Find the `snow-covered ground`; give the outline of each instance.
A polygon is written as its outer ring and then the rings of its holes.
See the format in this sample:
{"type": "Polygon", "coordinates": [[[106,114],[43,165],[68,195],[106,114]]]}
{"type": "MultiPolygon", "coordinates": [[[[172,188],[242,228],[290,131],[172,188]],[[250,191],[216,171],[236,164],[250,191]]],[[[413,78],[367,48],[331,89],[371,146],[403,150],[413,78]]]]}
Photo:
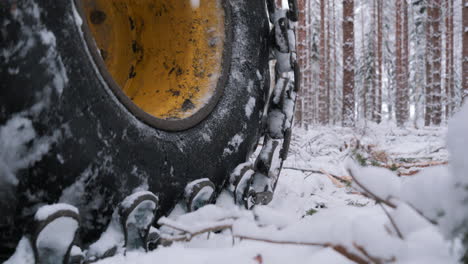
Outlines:
{"type": "Polygon", "coordinates": [[[431,187],[425,188],[424,184],[432,185],[444,182],[443,178],[449,175],[445,163],[448,159],[446,144],[447,128],[409,129],[400,129],[390,124],[370,124],[359,129],[328,127],[315,127],[308,130],[296,129],[292,144],[289,158],[285,165],[277,187],[274,199],[270,205],[258,207],[251,211],[244,210],[232,204],[230,195],[223,192],[215,205],[210,205],[192,214],[173,219],[163,219],[159,222],[187,230],[185,237],[211,226],[222,225],[231,227],[219,232],[204,233],[194,237],[188,242],[176,242],[167,247],[161,247],[149,253],[130,252],[102,260],[98,264],[141,263],[251,263],[255,264],[292,263],[443,263],[455,263],[459,256],[459,243],[445,239],[443,233],[434,223],[438,216],[433,209],[445,206],[434,197],[435,204],[421,203],[421,199],[431,196],[431,187]],[[383,205],[363,195],[367,190],[384,200],[383,205]],[[363,168],[358,164],[379,166],[387,168],[363,168]],[[366,186],[365,190],[355,183],[356,178],[366,186]],[[348,177],[355,173],[355,180],[348,177]]]}

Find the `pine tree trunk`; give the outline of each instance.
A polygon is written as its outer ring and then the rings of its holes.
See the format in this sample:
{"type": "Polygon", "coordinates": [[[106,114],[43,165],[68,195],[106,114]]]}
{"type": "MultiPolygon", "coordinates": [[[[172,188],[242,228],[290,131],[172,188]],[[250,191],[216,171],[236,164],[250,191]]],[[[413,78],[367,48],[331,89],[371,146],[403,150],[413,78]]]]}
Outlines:
{"type": "Polygon", "coordinates": [[[326,13],[325,17],[327,18],[326,21],[326,85],[327,89],[326,98],[327,109],[326,120],[326,124],[329,124],[330,120],[331,112],[331,88],[332,90],[331,83],[331,48],[330,41],[331,37],[330,24],[330,6],[329,1],[325,1],[327,2],[326,7],[326,13]]]}
{"type": "Polygon", "coordinates": [[[454,107],[453,101],[454,102],[453,67],[453,0],[445,0],[446,12],[445,22],[446,28],[446,40],[445,38],[446,44],[445,46],[446,48],[445,52],[446,56],[446,71],[445,82],[446,104],[446,120],[450,117],[453,111],[454,107]]]}
{"type": "MultiPolygon", "coordinates": [[[[306,0],[298,0],[299,14],[298,20],[297,41],[297,50],[298,62],[300,69],[301,74],[301,78],[300,83],[302,84],[302,88],[299,93],[298,102],[296,109],[296,122],[301,128],[304,124],[304,119],[306,112],[304,98],[305,100],[305,95],[308,91],[307,80],[306,82],[307,75],[305,70],[307,67],[307,57],[306,53],[307,49],[307,45],[306,22],[306,10],[305,6],[306,0]]],[[[281,8],[281,0],[276,0],[277,7],[281,8]]]]}
{"type": "Polygon", "coordinates": [[[406,0],[397,0],[396,5],[396,79],[397,83],[396,92],[396,115],[397,125],[401,127],[404,126],[409,116],[409,106],[408,79],[408,72],[407,68],[408,64],[408,50],[407,9],[406,0]]]}
{"type": "Polygon", "coordinates": [[[376,64],[376,80],[375,95],[376,99],[374,112],[375,116],[374,121],[378,123],[382,122],[381,121],[382,107],[382,0],[376,0],[377,4],[376,9],[377,7],[377,36],[376,59],[377,57],[376,64]]]}
{"type": "Polygon", "coordinates": [[[432,96],[433,92],[432,89],[433,85],[432,74],[432,56],[433,58],[432,49],[431,39],[432,31],[432,0],[427,0],[426,17],[426,45],[425,49],[426,71],[426,78],[425,101],[425,126],[430,126],[432,118],[432,96]]]}
{"type": "Polygon", "coordinates": [[[343,0],[343,106],[342,110],[343,116],[343,126],[349,127],[355,125],[355,109],[354,105],[355,101],[354,90],[354,24],[354,0],[343,0]]]}
{"type": "Polygon", "coordinates": [[[434,5],[432,10],[433,32],[431,36],[431,43],[433,51],[432,73],[433,91],[432,101],[433,105],[432,114],[432,124],[438,126],[441,122],[442,113],[441,90],[441,60],[442,56],[441,43],[441,39],[442,33],[440,29],[441,13],[441,0],[433,0],[434,5]]]}
{"type": "Polygon", "coordinates": [[[463,0],[462,12],[463,20],[463,49],[462,54],[463,58],[462,75],[462,79],[463,99],[467,98],[468,92],[468,0],[463,0]]]}
{"type": "Polygon", "coordinates": [[[370,77],[370,94],[369,92],[370,100],[370,116],[372,121],[376,121],[376,114],[375,110],[376,104],[376,88],[377,84],[376,73],[376,48],[375,50],[376,44],[376,30],[375,32],[376,26],[376,20],[377,22],[376,15],[377,15],[376,8],[376,0],[372,1],[371,16],[371,21],[372,29],[369,33],[369,43],[370,41],[369,47],[374,49],[369,53],[371,54],[370,77]]]}
{"type": "Polygon", "coordinates": [[[449,11],[450,19],[451,39],[449,45],[450,43],[450,49],[449,47],[450,55],[449,53],[450,59],[450,86],[449,88],[451,101],[450,102],[450,107],[449,111],[451,115],[453,114],[456,106],[456,102],[455,81],[455,70],[454,63],[455,59],[454,54],[454,4],[453,0],[449,0],[450,2],[450,13],[449,11]]]}
{"type": "Polygon", "coordinates": [[[332,12],[330,17],[332,18],[333,24],[333,36],[332,40],[333,54],[333,67],[332,78],[333,96],[331,99],[332,102],[333,112],[334,113],[332,118],[333,122],[333,126],[334,125],[338,122],[337,117],[338,113],[337,109],[338,101],[337,103],[338,97],[337,93],[338,93],[336,78],[337,72],[337,62],[336,45],[335,47],[336,41],[336,34],[337,30],[336,26],[335,9],[335,1],[333,0],[332,3],[332,12]]]}
{"type": "Polygon", "coordinates": [[[409,120],[409,106],[410,98],[409,77],[410,73],[409,64],[410,53],[409,44],[409,33],[408,16],[409,12],[408,7],[408,0],[403,0],[403,12],[404,10],[403,17],[404,17],[403,22],[403,62],[402,60],[403,66],[403,76],[404,98],[405,96],[404,105],[402,110],[404,115],[405,122],[409,120]]]}
{"type": "MultiPolygon", "coordinates": [[[[367,120],[368,118],[368,103],[367,99],[368,89],[368,84],[366,80],[366,76],[365,72],[362,72],[360,78],[361,83],[360,84],[360,89],[357,89],[359,95],[358,104],[357,104],[360,108],[360,115],[358,116],[358,120],[361,119],[367,120]],[[361,101],[359,102],[359,98],[361,101]]],[[[360,38],[361,46],[361,58],[362,64],[366,64],[365,63],[364,61],[366,57],[365,50],[366,52],[365,43],[365,27],[361,27],[361,40],[360,38]]],[[[360,14],[360,21],[363,26],[365,23],[365,18],[364,13],[365,9],[361,9],[360,14]]]]}
{"type": "Polygon", "coordinates": [[[326,56],[325,25],[325,4],[326,0],[320,0],[321,25],[320,26],[320,77],[318,101],[318,111],[319,123],[323,125],[328,123],[327,112],[328,114],[327,93],[326,79],[327,77],[326,73],[327,69],[326,68],[327,64],[326,60],[326,56]]]}

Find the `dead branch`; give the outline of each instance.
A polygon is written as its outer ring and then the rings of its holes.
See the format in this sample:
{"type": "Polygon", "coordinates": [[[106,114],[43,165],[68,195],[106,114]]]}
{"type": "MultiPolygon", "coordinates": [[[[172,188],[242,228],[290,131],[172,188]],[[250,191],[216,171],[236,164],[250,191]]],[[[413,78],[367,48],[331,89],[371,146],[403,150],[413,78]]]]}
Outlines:
{"type": "Polygon", "coordinates": [[[359,264],[365,264],[372,263],[379,264],[376,262],[370,262],[360,256],[348,251],[344,246],[340,245],[334,245],[330,243],[303,242],[297,241],[274,240],[270,239],[258,238],[247,236],[235,235],[236,238],[242,239],[262,242],[276,244],[287,245],[310,246],[316,246],[325,248],[329,247],[333,249],[338,253],[342,255],[352,261],[359,264]]]}
{"type": "Polygon", "coordinates": [[[324,174],[319,170],[316,170],[304,168],[300,168],[290,167],[285,166],[284,168],[283,166],[283,169],[296,170],[296,171],[309,172],[320,174],[324,174]]]}
{"type": "Polygon", "coordinates": [[[381,207],[384,212],[389,219],[391,223],[399,238],[403,240],[404,238],[400,230],[394,220],[382,204],[383,203],[378,203],[381,207]]]}
{"type": "Polygon", "coordinates": [[[391,262],[395,262],[396,260],[395,256],[388,260],[381,259],[377,257],[371,256],[364,247],[361,246],[353,242],[353,246],[360,252],[375,263],[378,264],[391,262]]]}
{"type": "Polygon", "coordinates": [[[232,229],[232,223],[234,219],[227,219],[221,221],[212,226],[208,227],[201,228],[197,230],[193,231],[186,228],[167,218],[164,217],[158,220],[158,224],[171,228],[175,230],[183,232],[183,234],[176,235],[170,236],[166,236],[163,238],[167,241],[175,242],[176,241],[182,241],[189,242],[193,237],[209,232],[215,232],[227,229],[232,229]]]}
{"type": "MultiPolygon", "coordinates": [[[[348,259],[358,264],[366,264],[371,263],[378,264],[381,262],[374,262],[375,257],[371,258],[368,255],[364,254],[368,259],[363,258],[363,257],[351,252],[341,245],[336,245],[329,243],[325,243],[301,241],[278,240],[242,235],[237,235],[233,233],[232,234],[233,239],[236,238],[246,240],[262,242],[273,244],[304,246],[329,247],[348,259]]],[[[183,232],[183,234],[175,235],[168,235],[162,234],[161,237],[165,242],[188,242],[194,237],[209,232],[214,232],[229,229],[232,231],[232,223],[219,223],[213,226],[202,228],[196,231],[190,230],[166,218],[162,218],[157,222],[161,225],[183,232]]],[[[363,252],[363,249],[359,250],[363,252]]]]}
{"type": "Polygon", "coordinates": [[[352,261],[359,264],[366,264],[371,263],[371,262],[355,254],[350,252],[344,247],[340,245],[337,245],[332,247],[334,250],[347,258],[352,261]]]}
{"type": "Polygon", "coordinates": [[[389,168],[387,169],[396,168],[403,168],[407,169],[416,168],[422,168],[434,166],[447,165],[448,163],[448,161],[430,161],[432,162],[416,163],[401,163],[389,164],[385,164],[379,165],[380,167],[389,168]]]}
{"type": "Polygon", "coordinates": [[[377,202],[383,203],[384,204],[394,209],[396,208],[396,205],[392,203],[391,202],[379,197],[379,196],[370,191],[369,189],[359,182],[350,169],[347,169],[347,170],[354,182],[355,183],[361,188],[368,197],[373,199],[377,202]]]}
{"type": "Polygon", "coordinates": [[[344,184],[349,184],[352,182],[346,178],[348,178],[348,176],[338,176],[327,172],[322,169],[318,170],[311,169],[305,168],[303,168],[287,167],[286,166],[282,168],[285,169],[294,170],[298,171],[307,172],[325,175],[333,178],[344,184]]]}

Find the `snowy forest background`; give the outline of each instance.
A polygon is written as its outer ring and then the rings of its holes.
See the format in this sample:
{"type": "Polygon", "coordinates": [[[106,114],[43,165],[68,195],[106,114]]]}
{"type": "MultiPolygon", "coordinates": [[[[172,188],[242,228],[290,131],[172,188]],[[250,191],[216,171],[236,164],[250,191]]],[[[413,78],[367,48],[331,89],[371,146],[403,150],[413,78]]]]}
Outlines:
{"type": "Polygon", "coordinates": [[[468,27],[468,11],[461,6],[467,1],[461,0],[343,0],[298,0],[300,15],[298,30],[298,54],[302,76],[302,86],[295,119],[298,126],[305,127],[314,124],[323,124],[353,126],[354,124],[368,120],[379,123],[383,120],[393,120],[400,126],[409,126],[416,127],[444,125],[453,114],[461,105],[463,95],[468,89],[466,80],[467,62],[462,59],[468,55],[468,42],[466,34],[462,34],[464,28],[468,27]]]}

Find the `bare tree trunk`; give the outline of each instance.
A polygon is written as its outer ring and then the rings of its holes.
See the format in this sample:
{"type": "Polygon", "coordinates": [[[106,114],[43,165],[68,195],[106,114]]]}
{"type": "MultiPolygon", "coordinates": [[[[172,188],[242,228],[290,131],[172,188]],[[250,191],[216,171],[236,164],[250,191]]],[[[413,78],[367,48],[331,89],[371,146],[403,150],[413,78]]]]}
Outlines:
{"type": "Polygon", "coordinates": [[[354,90],[354,30],[354,0],[343,0],[343,110],[342,108],[343,116],[343,126],[351,127],[355,125],[355,109],[354,105],[355,101],[354,90]]]}
{"type": "Polygon", "coordinates": [[[376,100],[375,107],[374,111],[375,115],[374,121],[378,123],[382,122],[381,121],[382,107],[382,52],[382,6],[382,0],[376,0],[377,4],[377,40],[376,55],[377,59],[376,68],[376,81],[375,94],[376,100]]]}
{"type": "Polygon", "coordinates": [[[336,117],[337,115],[337,99],[338,97],[337,92],[338,94],[336,78],[337,72],[336,67],[337,69],[337,65],[336,42],[336,34],[337,30],[336,26],[335,9],[335,0],[333,0],[332,3],[332,11],[331,16],[330,16],[333,22],[333,36],[332,40],[333,54],[333,66],[332,79],[333,97],[331,98],[333,110],[333,126],[334,124],[335,126],[338,121],[336,117]]]}
{"type": "Polygon", "coordinates": [[[409,64],[410,53],[409,44],[409,33],[408,16],[409,12],[408,7],[408,0],[403,0],[403,11],[404,9],[403,17],[404,15],[403,24],[403,62],[402,60],[403,66],[403,70],[404,94],[405,98],[404,107],[403,111],[404,111],[405,120],[408,121],[410,116],[409,113],[410,98],[409,77],[410,73],[409,64]]]}
{"type": "Polygon", "coordinates": [[[445,38],[446,44],[445,46],[446,48],[445,52],[446,56],[446,66],[445,87],[445,91],[447,100],[446,105],[446,120],[450,117],[453,111],[454,107],[454,88],[453,79],[454,81],[453,72],[453,12],[453,0],[445,0],[446,12],[445,20],[446,30],[446,40],[445,38]]]}
{"type": "Polygon", "coordinates": [[[372,121],[376,121],[376,114],[375,110],[376,104],[376,88],[377,84],[376,73],[376,49],[375,51],[376,43],[376,21],[377,21],[376,17],[377,13],[376,8],[376,1],[374,0],[372,2],[371,15],[370,13],[371,18],[370,22],[372,26],[372,30],[369,33],[369,38],[370,44],[369,48],[373,48],[372,52],[370,53],[372,57],[371,59],[370,72],[370,94],[369,92],[370,100],[370,117],[372,121]]]}
{"type": "Polygon", "coordinates": [[[409,98],[407,78],[408,74],[407,68],[408,62],[408,47],[407,12],[407,7],[406,0],[397,0],[396,5],[396,77],[397,81],[396,94],[396,118],[398,126],[404,126],[409,116],[409,98]]]}
{"type": "Polygon", "coordinates": [[[326,49],[325,44],[326,46],[325,35],[325,4],[326,0],[320,0],[321,25],[320,26],[320,77],[318,105],[319,123],[322,124],[327,124],[328,122],[327,114],[328,110],[327,99],[326,73],[327,69],[326,68],[327,64],[326,59],[326,49]]]}
{"type": "Polygon", "coordinates": [[[307,0],[307,26],[307,35],[309,39],[307,48],[309,52],[308,57],[309,63],[308,67],[309,83],[310,91],[307,95],[308,101],[308,114],[307,112],[308,120],[308,124],[311,124],[316,121],[316,111],[317,107],[315,107],[316,100],[317,82],[317,78],[315,77],[317,74],[313,67],[315,63],[314,63],[316,55],[316,50],[314,36],[313,20],[312,9],[312,4],[313,4],[312,0],[307,0]]]}
{"type": "Polygon", "coordinates": [[[463,20],[463,50],[462,57],[463,55],[462,78],[462,85],[463,93],[462,98],[464,99],[467,97],[468,93],[468,0],[463,0],[462,12],[463,20]]]}
{"type": "Polygon", "coordinates": [[[326,100],[327,108],[326,123],[329,124],[332,111],[331,110],[331,88],[332,90],[331,83],[331,59],[330,61],[331,55],[331,48],[330,41],[331,37],[330,22],[332,17],[330,15],[330,6],[329,1],[325,1],[327,2],[326,7],[326,33],[327,31],[326,40],[326,88],[327,86],[326,100]]]}
{"type": "MultiPolygon", "coordinates": [[[[368,84],[366,80],[366,75],[363,71],[359,79],[362,83],[360,83],[360,89],[357,89],[359,94],[360,99],[360,103],[358,98],[358,106],[361,114],[357,116],[359,121],[359,119],[367,120],[368,118],[368,103],[367,98],[368,90],[368,84]]],[[[365,60],[366,55],[365,40],[365,27],[363,26],[361,28],[361,40],[360,38],[361,46],[361,61],[365,60]]],[[[366,24],[365,23],[365,18],[364,14],[365,10],[363,7],[360,12],[360,18],[362,25],[366,24]]]]}
{"type": "Polygon", "coordinates": [[[431,37],[432,33],[432,0],[426,0],[427,5],[426,12],[426,45],[425,49],[426,71],[426,78],[425,101],[425,126],[430,126],[432,118],[432,109],[433,105],[432,100],[433,89],[432,88],[433,84],[432,75],[432,56],[433,58],[432,49],[431,37]]]}
{"type": "MultiPolygon", "coordinates": [[[[307,15],[306,4],[306,0],[298,0],[299,14],[298,20],[297,35],[297,53],[299,66],[300,68],[302,89],[301,87],[296,110],[296,122],[301,128],[304,124],[306,111],[305,99],[306,95],[309,91],[307,80],[307,76],[306,69],[308,68],[307,51],[307,42],[308,42],[306,30],[306,19],[307,15]]],[[[281,8],[281,0],[276,0],[277,7],[281,8]]]]}
{"type": "Polygon", "coordinates": [[[441,121],[442,112],[441,91],[441,59],[442,55],[441,44],[441,37],[442,33],[440,29],[441,11],[441,0],[433,0],[434,5],[432,10],[433,32],[431,39],[431,43],[433,50],[433,65],[432,70],[433,94],[432,101],[433,105],[432,114],[432,125],[440,125],[441,121]]]}

